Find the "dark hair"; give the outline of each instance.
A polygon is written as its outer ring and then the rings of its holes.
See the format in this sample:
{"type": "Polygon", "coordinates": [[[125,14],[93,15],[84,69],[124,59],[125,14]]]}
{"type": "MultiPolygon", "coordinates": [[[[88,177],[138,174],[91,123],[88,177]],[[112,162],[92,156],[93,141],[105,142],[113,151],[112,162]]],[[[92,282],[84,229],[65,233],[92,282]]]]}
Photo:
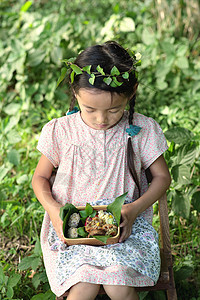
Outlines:
{"type": "MultiPolygon", "coordinates": [[[[112,40],[101,45],[96,45],[89,47],[79,54],[74,63],[81,68],[86,66],[91,65],[91,72],[95,72],[99,64],[106,74],[110,74],[112,67],[116,66],[120,72],[120,73],[129,71],[133,66],[133,59],[129,54],[122,46],[112,40]]],[[[137,86],[138,84],[137,77],[134,72],[129,72],[129,80],[125,79],[121,76],[117,76],[117,80],[124,83],[122,85],[115,87],[108,85],[103,81],[104,77],[102,76],[96,76],[95,79],[94,85],[91,85],[89,82],[90,75],[86,72],[82,74],[75,76],[74,81],[71,85],[73,91],[77,94],[81,88],[90,89],[96,89],[106,91],[113,93],[122,94],[129,98],[129,124],[132,124],[134,111],[135,102],[137,86]]],[[[128,140],[127,151],[127,159],[128,167],[132,177],[136,184],[140,193],[139,181],[135,170],[133,156],[134,158],[134,154],[132,146],[131,138],[129,136],[128,140]]],[[[73,97],[70,106],[69,111],[73,110],[76,100],[73,92],[73,97]]]]}

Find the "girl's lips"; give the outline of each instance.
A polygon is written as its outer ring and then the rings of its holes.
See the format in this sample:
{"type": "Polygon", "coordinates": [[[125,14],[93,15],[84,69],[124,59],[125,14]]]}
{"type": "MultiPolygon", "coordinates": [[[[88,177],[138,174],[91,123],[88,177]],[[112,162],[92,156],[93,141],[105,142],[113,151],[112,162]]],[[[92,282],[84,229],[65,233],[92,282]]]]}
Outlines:
{"type": "Polygon", "coordinates": [[[99,124],[95,125],[100,128],[103,128],[108,127],[108,124],[101,124],[97,125],[99,124]]]}

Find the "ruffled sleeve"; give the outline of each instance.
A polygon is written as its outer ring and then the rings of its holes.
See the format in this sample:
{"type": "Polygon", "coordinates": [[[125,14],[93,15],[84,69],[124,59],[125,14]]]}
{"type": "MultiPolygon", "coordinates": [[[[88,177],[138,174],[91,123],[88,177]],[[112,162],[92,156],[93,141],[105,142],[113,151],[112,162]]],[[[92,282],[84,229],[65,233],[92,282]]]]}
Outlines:
{"type": "Polygon", "coordinates": [[[37,148],[42,154],[46,156],[56,169],[58,167],[59,163],[59,154],[58,135],[58,129],[56,125],[57,124],[57,120],[55,119],[53,119],[44,126],[41,133],[38,143],[37,148]]]}
{"type": "Polygon", "coordinates": [[[161,155],[168,149],[168,146],[165,137],[161,128],[157,122],[151,118],[147,118],[145,126],[143,127],[141,131],[142,135],[141,148],[141,159],[143,168],[146,169],[161,155]]]}

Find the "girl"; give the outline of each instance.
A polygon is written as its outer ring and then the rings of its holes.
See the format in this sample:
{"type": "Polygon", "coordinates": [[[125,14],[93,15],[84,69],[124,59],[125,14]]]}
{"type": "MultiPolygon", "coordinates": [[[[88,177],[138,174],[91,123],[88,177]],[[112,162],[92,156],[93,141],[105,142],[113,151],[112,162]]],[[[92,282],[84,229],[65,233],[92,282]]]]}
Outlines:
{"type": "Polygon", "coordinates": [[[166,163],[162,155],[167,148],[166,141],[159,125],[152,119],[134,112],[136,93],[138,83],[135,68],[135,58],[131,57],[125,49],[115,42],[108,42],[104,44],[89,47],[78,56],[74,64],[80,68],[81,72],[76,73],[72,71],[71,80],[73,95],[68,115],[51,121],[44,126],[38,145],[38,149],[42,154],[34,174],[32,183],[35,194],[45,209],[45,214],[41,234],[41,242],[46,270],[52,291],[58,296],[62,295],[66,290],[70,289],[68,300],[87,300],[95,299],[101,284],[112,300],[124,299],[129,300],[139,299],[134,287],[138,286],[153,285],[158,281],[160,266],[160,260],[157,234],[151,225],[152,219],[152,204],[163,195],[170,185],[170,177],[166,163]],[[121,236],[118,244],[101,246],[76,245],[68,247],[64,243],[64,239],[62,231],[62,221],[59,216],[60,208],[67,202],[77,205],[84,205],[88,202],[98,205],[109,204],[117,197],[125,192],[129,192],[122,209],[121,236]],[[51,190],[50,184],[53,167],[58,168],[57,174],[51,190]],[[145,172],[149,168],[151,173],[153,182],[148,186],[145,172]],[[77,112],[74,108],[76,98],[81,109],[77,112]],[[129,103],[129,112],[124,110],[129,103]]]}

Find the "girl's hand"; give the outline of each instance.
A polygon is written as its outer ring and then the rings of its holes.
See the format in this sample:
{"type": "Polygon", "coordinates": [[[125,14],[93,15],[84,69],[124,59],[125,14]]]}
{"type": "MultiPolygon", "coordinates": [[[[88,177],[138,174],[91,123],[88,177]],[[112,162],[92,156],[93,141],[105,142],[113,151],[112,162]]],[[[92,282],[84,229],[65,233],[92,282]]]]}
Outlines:
{"type": "Polygon", "coordinates": [[[120,236],[119,242],[122,242],[126,240],[131,234],[132,230],[132,226],[134,222],[137,217],[138,216],[136,211],[134,208],[134,203],[129,203],[131,204],[126,204],[122,206],[121,214],[122,218],[122,221],[120,225],[120,228],[122,228],[122,232],[120,236]]]}
{"type": "Polygon", "coordinates": [[[57,207],[53,207],[51,211],[48,211],[52,224],[60,240],[64,243],[66,243],[64,239],[63,230],[63,222],[59,215],[60,211],[60,208],[63,206],[59,206],[57,207]]]}

